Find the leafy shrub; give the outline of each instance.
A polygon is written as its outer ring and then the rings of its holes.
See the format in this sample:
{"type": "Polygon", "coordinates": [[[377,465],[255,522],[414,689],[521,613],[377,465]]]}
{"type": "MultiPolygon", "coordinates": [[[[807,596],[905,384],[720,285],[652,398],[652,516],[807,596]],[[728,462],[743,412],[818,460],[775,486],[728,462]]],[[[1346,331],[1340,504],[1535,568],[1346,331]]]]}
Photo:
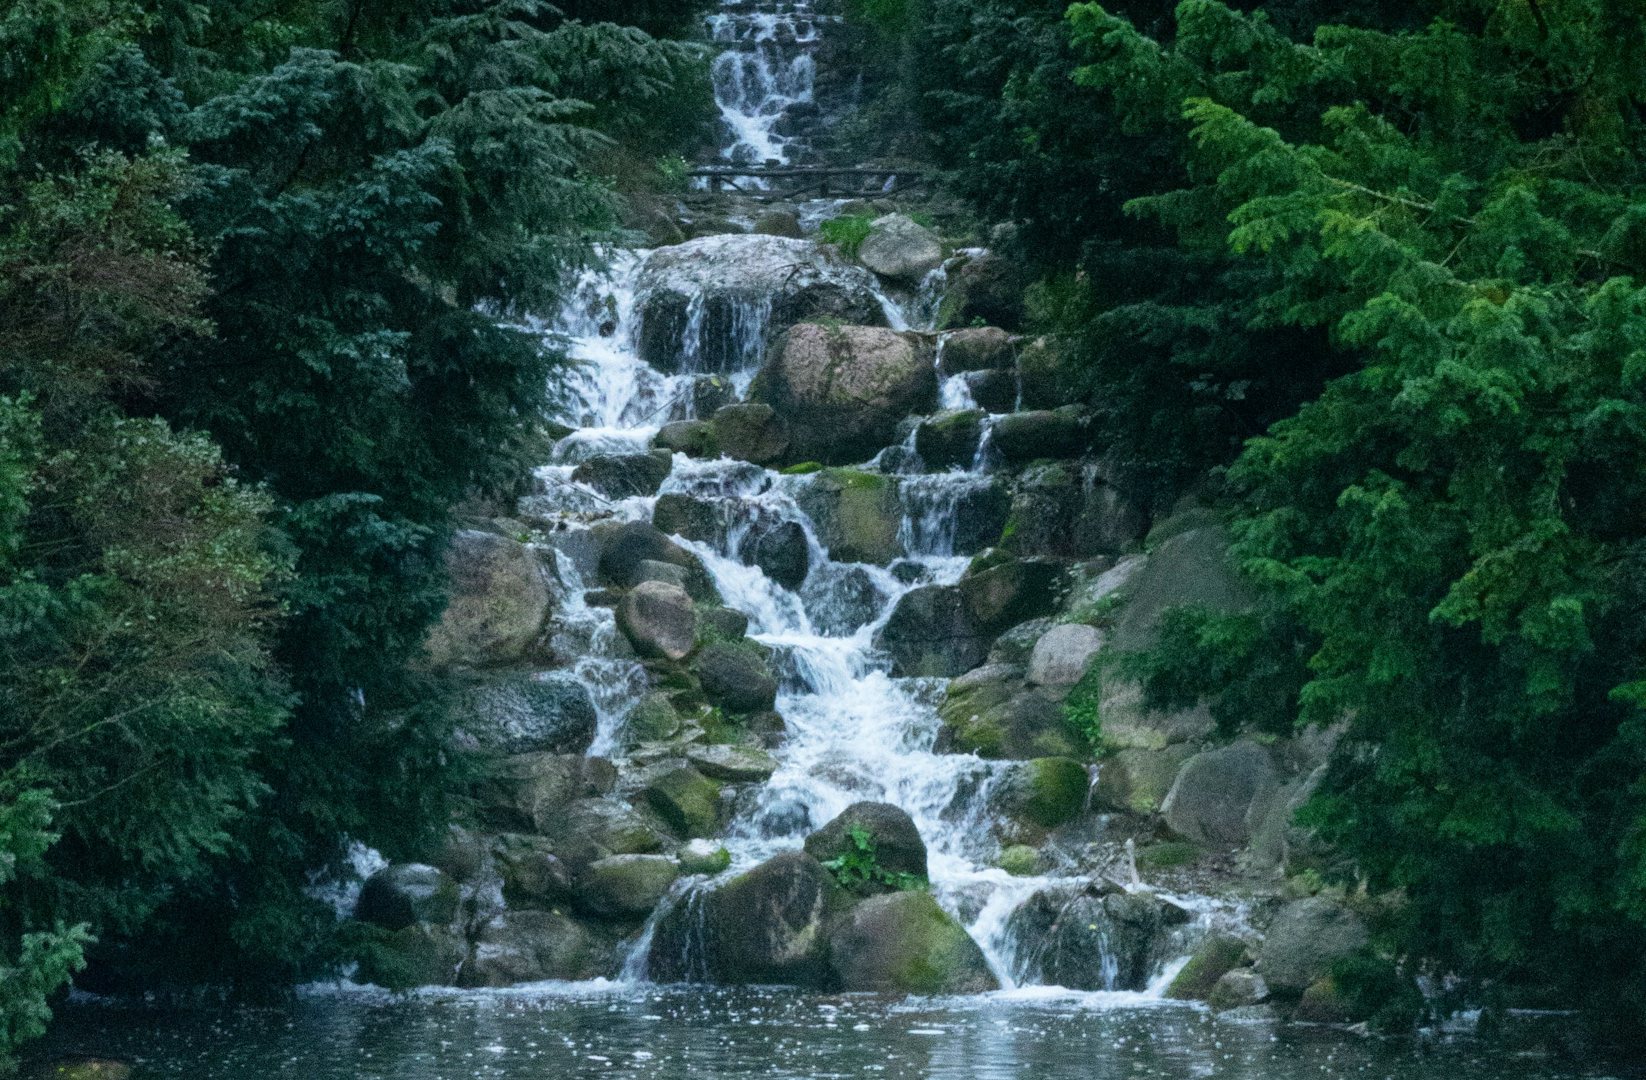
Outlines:
{"type": "Polygon", "coordinates": [[[862,243],[868,236],[872,228],[872,218],[866,215],[842,215],[821,223],[820,230],[825,242],[836,245],[847,258],[855,258],[862,243]]]}
{"type": "Polygon", "coordinates": [[[833,874],[839,884],[848,889],[858,889],[870,885],[883,885],[898,891],[923,890],[929,887],[928,881],[924,876],[901,872],[889,872],[879,864],[874,837],[861,825],[854,825],[849,830],[850,849],[837,857],[824,861],[822,865],[833,874]]]}

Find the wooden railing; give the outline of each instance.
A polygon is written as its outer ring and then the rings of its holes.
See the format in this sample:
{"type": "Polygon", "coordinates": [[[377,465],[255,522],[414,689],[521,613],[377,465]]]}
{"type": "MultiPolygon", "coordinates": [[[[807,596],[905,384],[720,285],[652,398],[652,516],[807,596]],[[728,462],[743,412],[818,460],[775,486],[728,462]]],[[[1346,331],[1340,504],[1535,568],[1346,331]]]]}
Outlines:
{"type": "Polygon", "coordinates": [[[877,196],[898,194],[926,183],[928,178],[920,171],[887,166],[830,167],[826,166],[791,166],[769,164],[760,166],[718,165],[689,169],[690,177],[706,179],[710,191],[732,190],[758,198],[794,198],[802,196],[877,196]]]}

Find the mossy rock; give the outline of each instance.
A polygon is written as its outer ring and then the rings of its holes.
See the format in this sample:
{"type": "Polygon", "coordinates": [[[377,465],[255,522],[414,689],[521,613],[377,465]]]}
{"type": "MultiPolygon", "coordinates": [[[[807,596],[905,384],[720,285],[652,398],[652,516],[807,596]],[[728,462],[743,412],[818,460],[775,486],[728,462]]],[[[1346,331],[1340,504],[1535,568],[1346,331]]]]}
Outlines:
{"type": "Polygon", "coordinates": [[[684,837],[705,837],[717,832],[721,817],[720,796],[722,785],[705,777],[693,767],[683,763],[665,769],[656,776],[644,791],[649,804],[672,830],[684,837]]]}
{"type": "Polygon", "coordinates": [[[675,737],[681,730],[683,719],[666,694],[655,691],[646,695],[630,712],[624,723],[624,732],[626,740],[634,743],[662,741],[675,737]]]}
{"type": "Polygon", "coordinates": [[[780,470],[781,475],[792,476],[809,475],[823,470],[825,467],[821,462],[809,461],[788,466],[780,470]]]}
{"type": "Polygon", "coordinates": [[[681,872],[687,875],[713,875],[721,873],[729,868],[732,860],[729,850],[713,839],[699,838],[691,841],[682,847],[677,857],[681,872]]]}
{"type": "Polygon", "coordinates": [[[1182,766],[1196,752],[1192,746],[1180,744],[1156,749],[1127,748],[1116,751],[1102,759],[1094,792],[1095,803],[1107,810],[1145,815],[1158,813],[1182,766]]]}
{"type": "Polygon", "coordinates": [[[1019,822],[1043,830],[1053,829],[1079,816],[1085,808],[1090,779],[1085,767],[1080,762],[1064,757],[1033,759],[1024,763],[1012,778],[1007,787],[1005,812],[1019,822]]]}
{"type": "Polygon", "coordinates": [[[599,918],[623,920],[637,920],[645,917],[656,907],[681,872],[675,861],[663,855],[637,855],[614,856],[591,863],[578,878],[576,902],[581,911],[599,918]]]}
{"type": "Polygon", "coordinates": [[[777,679],[772,675],[767,658],[755,644],[746,640],[737,642],[718,641],[703,646],[692,661],[708,702],[730,712],[742,714],[768,710],[774,706],[779,686],[777,679]]]}
{"type": "Polygon", "coordinates": [[[1035,847],[1024,844],[1015,844],[1002,849],[996,864],[1010,875],[1022,877],[1031,877],[1040,873],[1042,862],[1040,853],[1035,847]]]}
{"type": "Polygon", "coordinates": [[[453,984],[465,955],[465,944],[460,937],[446,928],[419,924],[392,931],[371,926],[363,936],[357,952],[359,981],[395,991],[401,991],[423,986],[445,986],[453,984]]]}
{"type": "Polygon", "coordinates": [[[953,917],[926,891],[907,891],[873,897],[853,907],[835,926],[829,938],[831,964],[839,988],[847,992],[866,991],[911,994],[957,994],[978,993],[999,988],[980,948],[953,917]]]}
{"type": "Polygon", "coordinates": [[[1298,1022],[1328,1024],[1348,1024],[1360,1019],[1355,1014],[1351,1004],[1341,992],[1333,977],[1327,976],[1318,980],[1305,989],[1290,1018],[1298,1022]]]}
{"type": "Polygon", "coordinates": [[[939,710],[944,726],[937,740],[940,753],[973,753],[989,759],[1022,760],[1051,757],[1086,758],[1091,752],[1084,738],[1069,727],[1062,704],[1035,691],[1024,689],[1019,682],[980,684],[949,694],[939,710]]]}
{"type": "Polygon", "coordinates": [[[885,475],[844,468],[824,468],[795,485],[793,497],[814,523],[819,541],[835,562],[862,562],[885,566],[905,553],[899,535],[903,515],[895,480],[885,475]]]}
{"type": "Polygon", "coordinates": [[[1185,966],[1173,980],[1167,990],[1165,997],[1178,1000],[1207,1001],[1219,980],[1226,974],[1246,962],[1247,947],[1244,942],[1230,935],[1213,933],[1200,943],[1185,966]]]}

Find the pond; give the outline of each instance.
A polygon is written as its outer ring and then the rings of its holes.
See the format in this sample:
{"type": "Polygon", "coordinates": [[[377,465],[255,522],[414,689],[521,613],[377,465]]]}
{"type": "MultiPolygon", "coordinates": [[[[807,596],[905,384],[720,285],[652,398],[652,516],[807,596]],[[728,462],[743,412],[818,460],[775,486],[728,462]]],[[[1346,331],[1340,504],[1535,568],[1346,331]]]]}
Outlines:
{"type": "Polygon", "coordinates": [[[823,996],[780,990],[629,986],[599,983],[490,992],[444,992],[399,998],[363,991],[309,993],[281,1008],[165,1009],[79,1002],[62,1009],[47,1054],[88,1053],[121,1057],[138,1063],[137,1078],[209,1080],[299,1076],[305,1080],[568,1080],[572,1078],[821,1080],[846,1077],[982,1080],[1027,1077],[1037,1080],[1182,1080],[1210,1077],[1232,1080],[1555,1080],[1584,1077],[1639,1080],[1646,1072],[1577,1059],[1559,1050],[1565,1019],[1516,1017],[1509,1037],[1489,1040],[1453,1033],[1414,1039],[1369,1038],[1331,1029],[1216,1018],[1199,1007],[1141,1000],[1135,995],[1019,991],[960,999],[891,999],[865,995],[823,996]]]}

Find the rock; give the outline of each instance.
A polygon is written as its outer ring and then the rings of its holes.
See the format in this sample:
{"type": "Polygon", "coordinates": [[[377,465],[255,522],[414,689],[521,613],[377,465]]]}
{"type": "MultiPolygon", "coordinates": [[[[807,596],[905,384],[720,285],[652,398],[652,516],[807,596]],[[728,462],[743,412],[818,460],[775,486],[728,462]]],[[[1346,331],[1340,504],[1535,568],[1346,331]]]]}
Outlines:
{"type": "Polygon", "coordinates": [[[859,261],[879,276],[908,285],[918,285],[925,276],[944,262],[943,246],[936,233],[901,214],[891,214],[873,220],[868,236],[862,242],[858,251],[859,261]]]}
{"type": "Polygon", "coordinates": [[[828,562],[814,567],[800,594],[816,632],[828,636],[849,636],[876,619],[887,597],[868,570],[861,566],[828,562]]]}
{"type": "Polygon", "coordinates": [[[428,861],[459,884],[468,884],[477,879],[485,868],[488,844],[486,838],[452,821],[442,838],[441,842],[428,861]]]}
{"type": "Polygon", "coordinates": [[[899,497],[910,526],[908,541],[915,551],[940,552],[961,555],[971,554],[1000,542],[1010,508],[1011,498],[1006,488],[996,477],[948,474],[903,477],[899,487],[899,497]]]}
{"type": "Polygon", "coordinates": [[[1346,1024],[1354,1022],[1357,1018],[1332,977],[1327,976],[1311,984],[1304,992],[1293,1011],[1291,1019],[1295,1022],[1325,1024],[1346,1024]]]}
{"type": "Polygon", "coordinates": [[[810,241],[761,235],[723,235],[705,237],[649,253],[641,269],[636,288],[640,319],[639,350],[644,361],[662,371],[730,372],[745,369],[757,362],[766,337],[805,319],[829,318],[857,324],[878,325],[885,319],[872,275],[845,262],[833,250],[810,241]]]}
{"type": "Polygon", "coordinates": [[[864,460],[892,441],[898,424],[908,414],[930,412],[937,398],[937,379],[924,345],[914,336],[872,326],[840,326],[803,323],[792,327],[769,353],[750,390],[750,399],[768,404],[788,422],[790,437],[788,460],[841,464],[864,460]]]}
{"type": "Polygon", "coordinates": [[[775,703],[778,685],[765,660],[751,643],[714,642],[703,647],[693,663],[709,703],[735,713],[747,713],[771,709],[775,703]]]}
{"type": "Polygon", "coordinates": [[[1227,533],[1221,526],[1211,525],[1188,529],[1157,544],[1146,561],[1126,585],[1125,602],[1114,628],[1112,647],[1122,651],[1144,651],[1157,644],[1159,624],[1165,612],[1175,607],[1192,606],[1230,613],[1250,609],[1253,597],[1235,575],[1229,562],[1227,533]]]}
{"type": "Polygon", "coordinates": [[[641,656],[681,660],[692,653],[696,641],[697,619],[692,599],[682,587],[658,582],[643,582],[635,587],[624,597],[617,610],[618,625],[641,656]]]}
{"type": "Polygon", "coordinates": [[[888,874],[907,874],[924,879],[927,875],[927,850],[916,826],[906,811],[890,804],[865,801],[853,804],[807,838],[804,845],[805,851],[822,863],[858,852],[853,833],[860,830],[872,845],[875,865],[888,874]]]}
{"type": "Polygon", "coordinates": [[[1037,642],[1031,655],[1027,679],[1033,685],[1056,688],[1071,687],[1084,676],[1103,644],[1103,634],[1094,627],[1081,624],[1064,624],[1053,628],[1037,642]]]}
{"type": "Polygon", "coordinates": [[[1162,806],[1162,815],[1173,832],[1193,842],[1216,846],[1237,846],[1245,843],[1267,814],[1280,782],[1270,751],[1254,742],[1243,740],[1224,747],[1196,754],[1184,764],[1162,806]]]}
{"type": "Polygon", "coordinates": [[[1205,706],[1168,712],[1146,708],[1141,683],[1106,671],[1101,691],[1099,712],[1102,718],[1102,739],[1105,746],[1112,749],[1161,750],[1206,738],[1215,728],[1215,721],[1205,706]]]}
{"type": "Polygon", "coordinates": [[[785,984],[822,989],[829,982],[827,924],[842,894],[827,871],[814,858],[800,851],[781,854],[709,892],[675,907],[658,924],[648,962],[648,973],[654,981],[677,981],[688,977],[735,985],[785,984]]]}
{"type": "Polygon", "coordinates": [[[630,712],[624,723],[625,741],[636,743],[664,741],[672,738],[679,733],[682,723],[679,713],[666,695],[658,692],[653,692],[646,695],[630,712]]]}
{"type": "Polygon", "coordinates": [[[542,829],[545,823],[556,819],[566,806],[580,799],[596,797],[610,793],[616,783],[616,771],[609,760],[577,754],[532,753],[512,756],[492,764],[479,792],[481,805],[490,819],[508,829],[542,829]]]}
{"type": "Polygon", "coordinates": [[[599,570],[609,581],[625,588],[636,583],[636,573],[642,562],[651,561],[670,563],[701,575],[701,564],[693,554],[673,541],[654,525],[630,521],[600,531],[599,570]]]}
{"type": "Polygon", "coordinates": [[[704,775],[712,779],[738,783],[765,782],[776,770],[779,764],[771,755],[759,749],[727,745],[712,744],[690,747],[687,752],[687,759],[704,775]]]}
{"type": "Polygon", "coordinates": [[[885,566],[905,553],[899,535],[903,514],[894,479],[883,475],[855,470],[827,468],[792,481],[795,501],[813,522],[819,542],[835,563],[861,562],[885,566]]]}
{"type": "Polygon", "coordinates": [[[1042,860],[1039,852],[1035,847],[1025,844],[1015,844],[1004,847],[997,861],[998,866],[1012,876],[1029,877],[1038,875],[1042,869],[1042,860]]]}
{"type": "Polygon", "coordinates": [[[1030,409],[1052,409],[1073,403],[1074,388],[1078,386],[1078,380],[1070,379],[1070,370],[1063,343],[1054,338],[1043,336],[1024,342],[1018,350],[1017,359],[1018,385],[1021,391],[1022,407],[1030,409]]]}
{"type": "Polygon", "coordinates": [[[663,838],[652,824],[627,804],[610,799],[584,799],[568,804],[552,817],[539,823],[539,827],[554,853],[574,872],[595,861],[614,855],[656,853],[664,846],[663,838]]]}
{"type": "Polygon", "coordinates": [[[719,456],[719,444],[715,430],[709,421],[689,419],[666,423],[654,438],[653,447],[697,458],[713,458],[719,456]]]}
{"type": "Polygon", "coordinates": [[[940,374],[947,377],[963,373],[983,371],[1011,371],[1016,365],[1017,338],[997,327],[976,327],[949,331],[940,336],[937,351],[937,364],[940,374]]]}
{"type": "Polygon", "coordinates": [[[760,465],[771,465],[784,459],[790,446],[790,436],[787,422],[769,404],[755,403],[726,405],[715,412],[711,421],[714,438],[722,453],[727,457],[760,465]]]}
{"type": "Polygon", "coordinates": [[[929,892],[905,891],[870,898],[855,906],[834,928],[829,938],[831,962],[839,988],[849,993],[866,991],[923,995],[979,993],[999,988],[981,950],[954,918],[942,909],[929,892]]]}
{"type": "Polygon", "coordinates": [[[1258,967],[1270,987],[1278,993],[1300,994],[1312,984],[1330,975],[1336,962],[1353,954],[1368,943],[1369,936],[1365,925],[1359,917],[1345,908],[1321,897],[1311,897],[1286,904],[1271,922],[1258,955],[1258,967]]]}
{"type": "Polygon", "coordinates": [[[391,865],[373,874],[363,885],[354,913],[356,918],[392,931],[399,930],[417,923],[444,925],[454,918],[458,909],[459,891],[455,882],[433,866],[412,863],[391,865]]]}
{"type": "Polygon", "coordinates": [[[675,586],[690,595],[689,584],[691,579],[687,569],[676,564],[653,560],[642,560],[636,567],[631,581],[636,586],[649,582],[654,582],[675,586]]]}
{"type": "Polygon", "coordinates": [[[510,755],[536,752],[581,753],[593,740],[598,717],[587,688],[570,674],[557,672],[515,677],[476,686],[462,695],[458,708],[460,744],[491,753],[510,755]]]}
{"type": "Polygon", "coordinates": [[[647,453],[597,455],[582,462],[574,471],[571,478],[574,482],[586,484],[609,499],[617,500],[631,497],[656,495],[671,471],[671,463],[663,457],[647,453]]]}
{"type": "Polygon", "coordinates": [[[356,981],[396,991],[403,991],[422,986],[448,986],[454,984],[467,950],[467,942],[449,927],[415,924],[393,932],[381,931],[366,938],[358,957],[359,968],[353,977],[356,981]]]}
{"type": "Polygon", "coordinates": [[[927,470],[940,471],[957,466],[970,466],[975,457],[981,436],[984,414],[981,409],[962,409],[941,412],[922,422],[915,430],[915,448],[927,470]]]}
{"type": "Polygon", "coordinates": [[[501,913],[486,922],[476,934],[472,959],[464,965],[458,983],[465,987],[500,987],[551,980],[579,981],[615,974],[616,956],[611,944],[571,917],[548,911],[511,911],[501,913]]]}
{"type": "Polygon", "coordinates": [[[1226,974],[1246,962],[1247,947],[1244,942],[1227,934],[1212,933],[1197,946],[1188,962],[1173,980],[1164,995],[1175,1000],[1207,1001],[1219,980],[1226,974]]]}
{"type": "Polygon", "coordinates": [[[915,588],[903,595],[875,639],[875,646],[891,655],[894,675],[953,677],[981,664],[986,658],[989,644],[984,632],[971,619],[960,590],[954,586],[927,585],[915,588]]]}
{"type": "Polygon", "coordinates": [[[1079,456],[1085,448],[1086,434],[1077,414],[1070,411],[1029,411],[1009,414],[998,418],[994,425],[992,447],[1001,454],[1008,465],[1021,466],[1040,459],[1059,459],[1079,456]]]}
{"type": "Polygon", "coordinates": [[[1249,968],[1236,968],[1225,973],[1216,982],[1206,999],[1213,1008],[1219,1011],[1247,1008],[1266,1002],[1271,994],[1263,976],[1249,968]]]}
{"type": "Polygon", "coordinates": [[[1066,721],[1062,705],[1040,693],[1024,689],[1020,681],[1007,679],[950,690],[939,711],[943,724],[935,747],[941,753],[974,753],[989,759],[1024,760],[1046,757],[1085,758],[1091,751],[1066,721]]]}
{"type": "Polygon", "coordinates": [[[791,210],[773,208],[763,212],[755,218],[751,231],[756,234],[797,239],[801,239],[804,235],[798,215],[791,210]]]}
{"type": "Polygon", "coordinates": [[[1079,990],[1144,990],[1160,964],[1171,958],[1177,949],[1172,932],[1189,920],[1189,914],[1177,905],[1148,893],[1127,893],[1116,889],[1088,888],[1075,891],[1055,886],[1036,893],[1012,915],[1008,930],[1019,944],[1019,958],[1046,983],[1079,990]]]}
{"type": "Polygon", "coordinates": [[[679,402],[678,408],[681,414],[675,419],[711,418],[718,409],[734,403],[738,400],[738,391],[731,379],[721,375],[705,374],[692,377],[688,400],[679,402]]]}
{"type": "Polygon", "coordinates": [[[644,793],[647,802],[673,831],[682,837],[689,838],[710,836],[716,832],[721,819],[720,784],[707,778],[689,764],[681,763],[665,769],[654,776],[644,793]]]}
{"type": "Polygon", "coordinates": [[[1007,664],[1025,668],[1034,646],[1042,636],[1057,624],[1051,617],[1040,617],[1026,620],[1001,633],[990,650],[989,665],[1007,664]]]}
{"type": "Polygon", "coordinates": [[[1039,557],[1018,558],[994,549],[975,559],[961,579],[958,585],[968,612],[974,622],[982,628],[995,630],[1051,614],[1057,609],[1065,577],[1065,566],[1058,561],[1039,557]]]}
{"type": "Polygon", "coordinates": [[[802,525],[794,521],[760,522],[751,527],[739,546],[739,557],[747,564],[758,566],[774,583],[796,591],[805,581],[810,565],[810,549],[808,537],[802,525]]]}
{"type": "Polygon", "coordinates": [[[1029,760],[1013,770],[998,796],[997,809],[1005,816],[1028,830],[1030,835],[1040,835],[1078,817],[1084,811],[1091,780],[1085,767],[1073,759],[1054,757],[1029,760]]]}
{"type": "Polygon", "coordinates": [[[569,902],[572,896],[572,872],[552,850],[552,844],[543,837],[523,834],[503,834],[495,838],[492,850],[497,870],[502,880],[504,899],[510,909],[548,909],[569,902]]]}
{"type": "Polygon", "coordinates": [[[1104,479],[1096,465],[1083,468],[1064,462],[1042,462],[1025,469],[1016,484],[1003,545],[1019,555],[1044,555],[1080,559],[1117,552],[1141,539],[1148,520],[1140,506],[1104,479]]]}
{"type": "Polygon", "coordinates": [[[746,636],[750,618],[745,614],[732,608],[716,607],[699,611],[699,621],[703,636],[729,642],[739,641],[746,636]]]}
{"type": "Polygon", "coordinates": [[[700,837],[689,842],[680,849],[678,860],[681,872],[686,875],[715,875],[721,873],[731,866],[731,856],[728,850],[716,841],[700,837]]]}
{"type": "Polygon", "coordinates": [[[131,1080],[134,1074],[132,1066],[125,1062],[113,1059],[75,1056],[54,1058],[25,1073],[26,1080],[131,1080]]]}
{"type": "Polygon", "coordinates": [[[599,918],[637,921],[652,913],[681,872],[675,862],[664,855],[630,854],[613,856],[595,861],[587,866],[577,880],[575,903],[581,911],[599,918]]]}
{"type": "Polygon", "coordinates": [[[1024,319],[1024,293],[1031,281],[1027,267],[995,251],[985,251],[976,255],[951,261],[949,267],[948,290],[942,308],[949,325],[968,326],[977,322],[1012,329],[1020,328],[1024,319]]]}
{"type": "Polygon", "coordinates": [[[1012,371],[990,371],[964,372],[960,377],[972,399],[981,409],[992,414],[1011,413],[1018,405],[1018,380],[1012,371]]]}
{"type": "Polygon", "coordinates": [[[485,667],[519,661],[539,639],[553,599],[547,576],[533,551],[518,542],[486,532],[466,530],[456,534],[446,554],[450,593],[446,609],[425,642],[429,662],[437,667],[485,667]]]}
{"type": "Polygon", "coordinates": [[[1184,763],[1195,753],[1192,747],[1180,744],[1159,749],[1126,748],[1112,752],[1102,759],[1093,796],[1094,805],[1106,810],[1143,815],[1158,813],[1184,763]]]}

